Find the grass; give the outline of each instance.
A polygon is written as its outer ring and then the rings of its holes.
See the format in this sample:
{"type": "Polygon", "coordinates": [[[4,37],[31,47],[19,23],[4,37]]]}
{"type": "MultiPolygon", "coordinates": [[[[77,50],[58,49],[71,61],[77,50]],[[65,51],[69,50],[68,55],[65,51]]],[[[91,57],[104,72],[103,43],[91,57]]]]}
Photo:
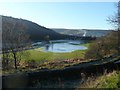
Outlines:
{"type": "MultiPolygon", "coordinates": [[[[35,60],[37,62],[45,61],[56,60],[72,59],[75,58],[84,58],[85,52],[88,50],[77,50],[72,52],[62,53],[47,52],[43,52],[42,48],[34,48],[36,49],[26,50],[26,51],[29,55],[30,56],[26,55],[26,53],[22,55],[22,61],[35,60]]],[[[84,43],[86,44],[81,44],[79,45],[83,45],[87,47],[91,44],[89,43],[84,43]]]]}
{"type": "MultiPolygon", "coordinates": [[[[44,61],[49,60],[61,60],[75,58],[84,58],[84,57],[86,50],[77,50],[72,52],[64,53],[60,53],[46,52],[42,52],[42,48],[35,48],[37,49],[29,50],[28,51],[30,54],[29,59],[32,59],[36,61],[42,61],[46,60],[44,61]]],[[[79,44],[87,47],[89,47],[90,43],[87,43],[83,44],[79,44]]],[[[27,57],[22,58],[26,60],[27,58],[28,60],[28,57],[26,58],[27,57]]]]}
{"type": "Polygon", "coordinates": [[[115,71],[111,73],[110,73],[107,75],[101,77],[99,81],[100,82],[98,86],[96,87],[99,88],[120,88],[120,72],[115,72],[115,71]]]}
{"type": "Polygon", "coordinates": [[[90,43],[79,44],[88,48],[89,48],[89,47],[92,42],[88,42],[90,43]]]}
{"type": "Polygon", "coordinates": [[[29,54],[30,54],[29,57],[24,57],[23,55],[23,60],[31,60],[40,61],[53,60],[61,60],[75,58],[84,58],[84,53],[85,55],[86,50],[77,50],[72,52],[66,53],[60,53],[46,52],[39,51],[35,49],[36,50],[32,49],[34,50],[28,50],[29,54]]]}
{"type": "Polygon", "coordinates": [[[25,62],[25,61],[32,63],[31,64],[33,64],[39,68],[43,68],[54,69],[61,69],[67,66],[74,64],[75,63],[71,63],[67,62],[63,63],[64,61],[62,60],[68,60],[69,59],[70,60],[76,58],[84,58],[84,53],[85,55],[86,50],[79,50],[67,53],[58,53],[48,52],[44,52],[36,50],[32,49],[34,50],[28,50],[29,54],[30,53],[29,57],[22,57],[22,61],[25,62]],[[30,62],[33,61],[36,63],[31,62],[33,63],[30,62]]]}
{"type": "MultiPolygon", "coordinates": [[[[21,68],[25,68],[25,69],[21,71],[24,71],[28,70],[33,71],[31,70],[36,68],[29,68],[33,66],[37,67],[36,69],[44,68],[53,69],[61,69],[67,67],[65,66],[70,66],[76,63],[77,63],[79,62],[75,62],[71,61],[77,58],[81,58],[84,59],[85,52],[88,50],[77,50],[72,52],[62,53],[47,52],[43,52],[42,49],[43,48],[37,48],[28,50],[24,51],[27,52],[23,54],[21,60],[20,67],[19,69],[21,70],[21,68]],[[64,60],[68,60],[69,58],[70,62],[69,61],[65,62],[67,61],[64,62],[64,60]],[[29,67],[26,67],[27,64],[29,67]]],[[[11,69],[10,72],[14,72],[14,70],[12,71],[11,69]]],[[[9,69],[7,72],[9,73],[9,69]]],[[[11,60],[13,60],[12,57],[11,60]]],[[[81,62],[80,60],[79,64],[81,62]]],[[[86,45],[88,45],[87,43],[86,45]]]]}
{"type": "Polygon", "coordinates": [[[89,78],[88,76],[88,78],[85,83],[84,82],[81,86],[80,84],[80,88],[120,88],[120,71],[114,71],[112,72],[103,74],[105,75],[99,76],[97,78],[95,77],[91,77],[89,78]]]}
{"type": "Polygon", "coordinates": [[[34,87],[41,88],[61,88],[59,87],[66,88],[74,88],[74,90],[79,90],[83,88],[92,88],[90,89],[94,88],[92,89],[103,88],[101,89],[108,88],[120,88],[120,71],[114,71],[107,73],[108,72],[104,72],[104,74],[93,75],[86,77],[85,78],[83,83],[81,83],[82,79],[80,78],[78,78],[74,79],[73,77],[68,79],[64,78],[59,78],[57,79],[61,79],[59,80],[56,79],[58,78],[52,80],[51,78],[47,80],[48,79],[41,81],[40,81],[37,83],[36,84],[34,87]]]}
{"type": "Polygon", "coordinates": [[[90,43],[86,43],[84,44],[80,44],[87,47],[91,46],[90,45],[90,43]]]}
{"type": "MultiPolygon", "coordinates": [[[[18,72],[21,71],[31,71],[43,68],[54,69],[62,69],[66,67],[67,66],[69,66],[74,64],[76,63],[69,63],[69,60],[66,64],[66,61],[65,63],[61,62],[64,60],[78,58],[84,58],[84,53],[85,55],[86,50],[77,50],[72,52],[66,53],[60,53],[46,52],[38,51],[42,49],[39,48],[37,49],[33,49],[25,51],[28,52],[23,54],[22,56],[21,63],[20,62],[20,67],[18,68],[18,72]],[[25,67],[28,65],[29,63],[29,67],[25,67]],[[31,68],[33,67],[38,67],[36,68],[31,68]],[[27,55],[25,55],[25,54],[29,54],[27,55]],[[24,68],[26,69],[21,69],[24,68]]],[[[9,69],[11,70],[3,71],[3,75],[4,74],[16,73],[16,70],[13,69],[15,67],[13,65],[10,67],[14,67],[13,68],[9,69]]],[[[12,58],[11,60],[13,60],[12,58]]]]}

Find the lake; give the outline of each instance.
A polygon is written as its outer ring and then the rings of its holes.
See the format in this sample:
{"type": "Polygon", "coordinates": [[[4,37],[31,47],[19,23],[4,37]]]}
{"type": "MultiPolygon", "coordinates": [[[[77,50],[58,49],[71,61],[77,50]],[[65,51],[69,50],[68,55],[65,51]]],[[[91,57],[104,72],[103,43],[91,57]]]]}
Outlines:
{"type": "Polygon", "coordinates": [[[53,40],[49,41],[49,42],[50,43],[40,42],[35,43],[32,45],[38,48],[41,48],[42,51],[47,52],[56,52],[60,53],[67,52],[71,52],[77,50],[85,50],[88,48],[86,47],[83,45],[82,45],[84,42],[80,40],[53,40]]]}

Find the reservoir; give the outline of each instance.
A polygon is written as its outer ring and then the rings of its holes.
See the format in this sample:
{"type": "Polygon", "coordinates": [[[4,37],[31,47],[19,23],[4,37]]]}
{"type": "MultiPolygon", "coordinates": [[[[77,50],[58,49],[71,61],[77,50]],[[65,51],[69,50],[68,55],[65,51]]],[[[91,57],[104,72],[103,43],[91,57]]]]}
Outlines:
{"type": "Polygon", "coordinates": [[[42,42],[38,42],[33,44],[33,46],[38,47],[36,48],[41,48],[40,51],[49,52],[54,52],[58,53],[71,52],[77,50],[85,50],[88,48],[82,44],[84,44],[84,42],[80,40],[52,40],[50,41],[48,42],[50,43],[42,42]]]}

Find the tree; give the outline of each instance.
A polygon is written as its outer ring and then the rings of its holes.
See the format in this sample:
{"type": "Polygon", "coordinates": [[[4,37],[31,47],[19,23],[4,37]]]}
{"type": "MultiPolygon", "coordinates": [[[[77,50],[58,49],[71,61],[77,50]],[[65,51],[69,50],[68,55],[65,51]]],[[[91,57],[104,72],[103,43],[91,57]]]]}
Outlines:
{"type": "Polygon", "coordinates": [[[103,54],[102,45],[100,41],[98,40],[94,41],[89,47],[89,48],[85,54],[85,58],[90,59],[98,59],[103,58],[103,54]]]}
{"type": "Polygon", "coordinates": [[[108,16],[107,22],[108,20],[111,24],[115,24],[114,25],[117,30],[120,30],[120,1],[118,1],[117,6],[117,11],[113,16],[109,17],[108,16]]]}
{"type": "Polygon", "coordinates": [[[120,55],[120,2],[119,0],[117,7],[118,7],[117,14],[114,15],[116,16],[109,17],[108,21],[113,24],[115,25],[116,30],[106,36],[102,37],[98,39],[91,45],[86,53],[85,57],[88,58],[96,59],[100,58],[99,59],[104,57],[105,56],[112,54],[120,55]]]}
{"type": "Polygon", "coordinates": [[[118,38],[118,42],[117,40],[118,44],[118,49],[117,47],[119,56],[120,54],[120,1],[118,1],[117,6],[117,11],[115,15],[111,17],[108,18],[108,21],[113,24],[114,24],[114,26],[116,27],[117,33],[116,31],[118,38]]]}
{"type": "Polygon", "coordinates": [[[8,64],[8,57],[10,53],[10,57],[14,59],[14,65],[15,69],[17,69],[17,65],[19,60],[20,60],[19,58],[20,56],[24,51],[30,44],[29,36],[30,35],[26,34],[25,29],[28,27],[24,27],[26,26],[22,24],[21,19],[20,19],[4,18],[3,16],[2,29],[3,27],[2,34],[2,45],[3,43],[2,47],[3,46],[2,48],[3,52],[2,50],[3,54],[3,62],[7,59],[6,63],[8,64]]]}
{"type": "Polygon", "coordinates": [[[104,56],[108,56],[114,54],[118,54],[118,46],[119,48],[118,39],[118,31],[115,31],[111,33],[106,36],[100,38],[94,41],[90,46],[87,52],[86,53],[85,57],[87,58],[94,59],[100,59],[106,57],[104,56]]]}

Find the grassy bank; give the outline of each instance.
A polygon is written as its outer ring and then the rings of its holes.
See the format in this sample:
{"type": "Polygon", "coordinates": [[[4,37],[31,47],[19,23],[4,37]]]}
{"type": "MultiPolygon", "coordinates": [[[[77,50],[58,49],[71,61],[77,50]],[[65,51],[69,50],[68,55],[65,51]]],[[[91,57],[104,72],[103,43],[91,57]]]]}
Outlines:
{"type": "Polygon", "coordinates": [[[91,43],[86,43],[84,44],[79,44],[85,46],[86,46],[88,49],[91,43]]]}
{"type": "Polygon", "coordinates": [[[88,77],[88,78],[83,84],[78,87],[79,88],[120,88],[120,71],[115,71],[108,73],[103,73],[105,74],[97,77],[93,77],[95,76],[92,77],[88,77]]]}
{"type": "MultiPolygon", "coordinates": [[[[38,49],[28,50],[26,51],[28,55],[22,55],[22,57],[20,65],[18,69],[19,70],[15,70],[13,64],[14,66],[14,61],[11,65],[13,66],[10,66],[9,70],[5,71],[3,71],[3,74],[14,73],[21,71],[32,71],[38,69],[44,68],[53,69],[61,69],[67,66],[73,65],[74,64],[79,62],[74,60],[76,58],[84,58],[84,53],[85,55],[86,50],[79,50],[67,53],[61,53],[45,52],[39,51],[39,47],[38,49]],[[68,61],[65,61],[66,60],[68,61]]],[[[12,58],[11,60],[13,60],[12,58]]]]}
{"type": "Polygon", "coordinates": [[[86,50],[77,50],[72,52],[64,53],[60,53],[46,52],[39,51],[36,49],[34,50],[28,50],[27,52],[29,53],[29,57],[27,57],[23,56],[22,59],[25,60],[31,60],[40,61],[53,60],[61,60],[75,58],[84,58],[84,53],[85,55],[86,50]]]}
{"type": "MultiPolygon", "coordinates": [[[[84,61],[84,56],[87,50],[78,50],[71,52],[61,53],[49,52],[45,52],[41,49],[43,48],[35,48],[33,49],[28,50],[24,51],[27,53],[23,53],[23,56],[22,54],[21,59],[20,66],[17,67],[19,67],[17,71],[19,72],[19,68],[21,72],[22,71],[29,71],[29,70],[31,71],[35,69],[45,68],[52,69],[61,69],[67,66],[71,66],[71,65],[79,63],[84,61]],[[23,68],[25,69],[22,69],[23,68]]],[[[12,62],[11,65],[13,65],[9,68],[10,70],[11,71],[9,72],[9,70],[7,71],[2,72],[4,73],[16,73],[16,70],[14,70],[14,62],[12,62]]],[[[85,46],[89,46],[89,44],[84,44],[85,46]]],[[[11,60],[13,60],[12,57],[11,60]]]]}
{"type": "Polygon", "coordinates": [[[38,68],[42,68],[55,69],[61,69],[67,66],[74,65],[72,64],[78,63],[77,59],[76,61],[73,59],[78,58],[79,58],[83,59],[84,57],[84,53],[85,55],[86,50],[79,50],[67,53],[57,53],[49,52],[45,52],[34,50],[29,50],[28,53],[29,51],[30,55],[29,57],[23,57],[22,61],[25,62],[29,63],[29,64],[38,68]]]}
{"type": "MultiPolygon", "coordinates": [[[[72,52],[62,53],[47,52],[43,52],[42,49],[42,48],[35,48],[37,49],[29,50],[28,51],[30,54],[29,59],[32,59],[37,61],[48,60],[62,60],[66,59],[79,58],[84,58],[85,52],[88,50],[77,50],[72,52]]],[[[87,47],[89,47],[90,43],[87,43],[83,44],[79,44],[87,47]]],[[[26,58],[24,57],[23,59],[28,59],[28,57],[26,58]]]]}
{"type": "MultiPolygon", "coordinates": [[[[71,52],[67,52],[63,53],[65,52],[61,53],[49,52],[45,52],[41,49],[43,48],[33,48],[35,49],[25,50],[27,51],[24,51],[28,53],[23,53],[21,57],[23,58],[21,60],[23,61],[34,60],[39,62],[49,60],[49,61],[52,60],[62,60],[69,59],[80,58],[84,58],[84,56],[87,50],[78,50],[71,52]]],[[[89,47],[90,43],[87,43],[83,44],[79,44],[83,46],[89,47]]],[[[1,56],[3,55],[1,54],[0,54],[1,56]]]]}
{"type": "Polygon", "coordinates": [[[114,71],[114,72],[108,74],[101,77],[99,81],[98,79],[99,83],[95,86],[98,88],[120,88],[120,71],[118,72],[114,71]]]}

